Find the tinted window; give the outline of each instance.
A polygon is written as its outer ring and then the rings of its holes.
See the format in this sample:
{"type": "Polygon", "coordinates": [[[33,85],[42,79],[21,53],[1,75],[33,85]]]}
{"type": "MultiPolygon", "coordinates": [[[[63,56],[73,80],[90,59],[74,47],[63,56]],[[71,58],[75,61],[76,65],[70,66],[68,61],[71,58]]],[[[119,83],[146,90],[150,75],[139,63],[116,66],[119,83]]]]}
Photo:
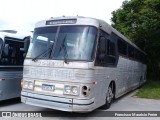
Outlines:
{"type": "Polygon", "coordinates": [[[116,56],[116,54],[115,49],[116,51],[115,47],[115,43],[108,39],[107,42],[107,49],[106,47],[107,51],[107,64],[115,64],[116,56]]]}
{"type": "Polygon", "coordinates": [[[0,53],[1,55],[1,50],[3,45],[3,41],[0,37],[0,53]]]}
{"type": "Polygon", "coordinates": [[[134,48],[130,45],[128,45],[128,57],[130,58],[134,58],[134,48]]]}
{"type": "Polygon", "coordinates": [[[127,55],[127,43],[121,39],[118,39],[118,52],[123,55],[127,55]]]}
{"type": "Polygon", "coordinates": [[[6,39],[5,38],[5,42],[4,45],[2,49],[2,53],[0,63],[2,65],[23,65],[24,57],[24,43],[21,41],[17,41],[13,40],[13,41],[9,39],[10,40],[6,39]]]}
{"type": "Polygon", "coordinates": [[[104,40],[104,39],[102,39],[100,37],[99,41],[97,55],[96,61],[96,65],[101,66],[115,65],[116,59],[116,49],[115,42],[114,42],[110,39],[108,34],[102,31],[101,32],[101,37],[105,38],[104,44],[99,44],[101,43],[101,39],[102,40],[104,40]],[[100,50],[100,48],[104,48],[105,46],[105,52],[102,53],[100,50]]]}

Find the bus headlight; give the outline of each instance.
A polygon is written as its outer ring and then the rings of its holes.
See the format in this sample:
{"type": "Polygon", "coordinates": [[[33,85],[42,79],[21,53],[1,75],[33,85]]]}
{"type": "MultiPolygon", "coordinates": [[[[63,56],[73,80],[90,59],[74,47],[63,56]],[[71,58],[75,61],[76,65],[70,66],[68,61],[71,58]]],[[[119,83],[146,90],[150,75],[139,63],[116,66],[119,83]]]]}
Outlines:
{"type": "Polygon", "coordinates": [[[28,89],[33,89],[33,83],[34,82],[30,81],[28,83],[28,89]]]}
{"type": "Polygon", "coordinates": [[[80,87],[76,86],[65,85],[64,88],[64,93],[63,91],[64,94],[73,95],[78,95],[79,93],[79,88],[80,87]]]}
{"type": "Polygon", "coordinates": [[[28,88],[28,81],[24,81],[24,86],[22,87],[27,88],[28,88]]]}
{"type": "Polygon", "coordinates": [[[34,81],[24,81],[24,85],[23,88],[27,89],[31,89],[31,91],[34,87],[34,81]]]}
{"type": "Polygon", "coordinates": [[[74,86],[73,88],[72,86],[72,93],[76,95],[78,94],[78,87],[74,86]]]}
{"type": "Polygon", "coordinates": [[[66,94],[70,94],[71,92],[71,87],[69,86],[65,86],[64,89],[64,93],[66,94]]]}

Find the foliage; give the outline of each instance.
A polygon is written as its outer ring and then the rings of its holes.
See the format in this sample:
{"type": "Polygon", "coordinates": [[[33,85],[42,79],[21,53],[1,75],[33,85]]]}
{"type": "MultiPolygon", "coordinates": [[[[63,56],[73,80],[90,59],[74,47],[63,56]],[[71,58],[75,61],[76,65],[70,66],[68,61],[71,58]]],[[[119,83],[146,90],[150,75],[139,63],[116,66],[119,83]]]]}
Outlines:
{"type": "Polygon", "coordinates": [[[158,81],[152,80],[148,80],[136,94],[137,97],[145,98],[156,99],[160,99],[160,81],[156,80],[158,81]]]}
{"type": "Polygon", "coordinates": [[[160,0],[132,0],[128,1],[124,1],[121,7],[117,10],[112,12],[112,19],[111,17],[112,22],[112,26],[123,34],[128,38],[134,42],[143,50],[147,53],[149,59],[148,60],[148,68],[150,75],[153,75],[157,77],[155,78],[159,78],[156,76],[160,76],[160,50],[160,0]]]}

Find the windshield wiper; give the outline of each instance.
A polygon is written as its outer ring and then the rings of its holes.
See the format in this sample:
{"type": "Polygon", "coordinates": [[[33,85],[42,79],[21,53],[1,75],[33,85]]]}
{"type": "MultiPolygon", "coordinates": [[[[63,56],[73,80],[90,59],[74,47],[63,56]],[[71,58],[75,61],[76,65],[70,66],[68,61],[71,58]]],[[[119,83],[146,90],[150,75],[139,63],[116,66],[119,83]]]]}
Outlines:
{"type": "Polygon", "coordinates": [[[62,44],[60,50],[63,49],[64,53],[64,61],[67,65],[68,64],[67,57],[68,59],[68,55],[66,45],[65,45],[67,34],[66,34],[62,42],[62,44]]]}
{"type": "Polygon", "coordinates": [[[50,47],[46,50],[44,51],[40,54],[34,58],[33,57],[32,61],[36,62],[39,57],[43,55],[44,58],[47,54],[47,53],[51,53],[54,43],[53,41],[53,44],[50,46],[52,47],[50,47]]]}
{"type": "Polygon", "coordinates": [[[48,54],[46,53],[50,53],[49,56],[51,55],[51,51],[52,51],[54,44],[54,40],[52,44],[48,49],[47,49],[40,54],[34,58],[33,57],[32,61],[36,62],[39,57],[43,55],[44,57],[48,54]]]}

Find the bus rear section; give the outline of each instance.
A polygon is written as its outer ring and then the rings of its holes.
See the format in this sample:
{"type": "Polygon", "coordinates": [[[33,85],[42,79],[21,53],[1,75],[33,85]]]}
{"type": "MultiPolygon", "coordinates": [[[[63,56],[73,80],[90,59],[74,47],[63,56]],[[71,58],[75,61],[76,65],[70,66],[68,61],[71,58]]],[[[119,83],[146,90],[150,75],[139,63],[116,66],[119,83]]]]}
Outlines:
{"type": "Polygon", "coordinates": [[[23,64],[25,56],[26,52],[27,54],[27,49],[29,46],[30,37],[20,36],[16,34],[2,33],[0,33],[0,71],[0,101],[3,100],[19,97],[20,96],[21,86],[21,81],[23,72],[23,64]]]}

